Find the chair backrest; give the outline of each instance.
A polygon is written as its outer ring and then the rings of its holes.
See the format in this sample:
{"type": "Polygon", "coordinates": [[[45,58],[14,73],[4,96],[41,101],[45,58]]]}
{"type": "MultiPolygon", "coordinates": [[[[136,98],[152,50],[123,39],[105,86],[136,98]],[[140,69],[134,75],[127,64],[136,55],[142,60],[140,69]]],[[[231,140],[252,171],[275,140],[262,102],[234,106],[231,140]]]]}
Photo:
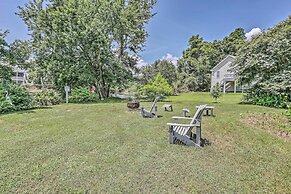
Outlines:
{"type": "Polygon", "coordinates": [[[193,117],[193,118],[190,123],[191,124],[195,124],[196,120],[200,120],[203,114],[204,109],[206,108],[207,104],[206,105],[202,105],[198,106],[197,110],[194,116],[193,117]]]}
{"type": "Polygon", "coordinates": [[[156,105],[156,104],[158,101],[160,97],[156,97],[152,105],[150,110],[148,111],[151,112],[152,112],[156,105]]]}

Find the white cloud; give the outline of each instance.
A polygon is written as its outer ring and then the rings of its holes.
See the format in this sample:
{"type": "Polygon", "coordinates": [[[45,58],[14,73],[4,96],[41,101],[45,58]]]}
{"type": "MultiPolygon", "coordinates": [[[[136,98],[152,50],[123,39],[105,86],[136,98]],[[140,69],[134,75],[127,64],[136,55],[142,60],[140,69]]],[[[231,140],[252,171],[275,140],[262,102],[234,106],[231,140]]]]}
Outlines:
{"type": "Polygon", "coordinates": [[[166,55],[162,57],[162,60],[166,60],[172,62],[176,67],[177,63],[177,62],[179,58],[174,56],[171,54],[167,53],[166,55]]]}
{"type": "Polygon", "coordinates": [[[253,35],[261,34],[262,32],[263,31],[259,28],[254,28],[249,32],[244,35],[246,36],[248,41],[250,41],[251,40],[253,35]]]}
{"type": "Polygon", "coordinates": [[[137,62],[136,67],[140,68],[147,65],[149,64],[147,63],[142,59],[140,58],[137,62]]]}

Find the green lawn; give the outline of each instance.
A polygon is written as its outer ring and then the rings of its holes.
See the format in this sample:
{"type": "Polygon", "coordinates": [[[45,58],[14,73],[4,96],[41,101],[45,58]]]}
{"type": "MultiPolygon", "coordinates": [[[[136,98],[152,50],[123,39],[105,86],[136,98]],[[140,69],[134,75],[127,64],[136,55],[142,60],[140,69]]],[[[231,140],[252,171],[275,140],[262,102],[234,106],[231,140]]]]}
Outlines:
{"type": "MultiPolygon", "coordinates": [[[[8,114],[0,116],[0,193],[74,193],[79,192],[106,193],[133,193],[216,192],[266,192],[291,193],[291,141],[277,136],[275,132],[283,129],[287,131],[291,129],[283,115],[284,110],[248,105],[239,105],[241,94],[228,94],[223,96],[218,104],[214,104],[208,93],[193,93],[168,98],[174,106],[174,112],[163,112],[162,107],[163,102],[158,102],[159,112],[163,117],[156,119],[142,119],[140,113],[128,111],[125,103],[100,104],[74,104],[55,106],[51,108],[34,110],[25,112],[8,114]],[[171,122],[171,117],[181,115],[182,108],[189,107],[193,116],[194,106],[205,103],[214,105],[216,117],[203,117],[202,126],[202,136],[210,141],[211,145],[201,148],[189,147],[169,144],[167,122],[171,122]],[[265,121],[257,123],[251,119],[257,115],[265,121]],[[276,119],[267,119],[271,115],[276,119]]],[[[149,106],[150,102],[141,104],[149,106]]]]}

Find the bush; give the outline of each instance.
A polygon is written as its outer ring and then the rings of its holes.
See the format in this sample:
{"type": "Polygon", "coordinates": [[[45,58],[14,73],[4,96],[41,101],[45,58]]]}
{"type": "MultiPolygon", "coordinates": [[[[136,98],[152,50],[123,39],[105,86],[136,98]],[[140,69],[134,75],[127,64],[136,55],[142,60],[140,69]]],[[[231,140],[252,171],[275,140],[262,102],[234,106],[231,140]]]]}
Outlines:
{"type": "Polygon", "coordinates": [[[211,91],[211,95],[215,100],[216,103],[217,101],[217,100],[221,95],[221,86],[220,88],[219,83],[217,83],[217,84],[213,86],[211,91]]]}
{"type": "Polygon", "coordinates": [[[70,95],[69,96],[69,102],[76,103],[81,103],[96,102],[98,101],[98,97],[97,97],[96,93],[90,93],[90,92],[89,88],[81,87],[77,87],[79,88],[72,89],[72,91],[70,95]]]}
{"type": "Polygon", "coordinates": [[[162,76],[160,73],[158,73],[154,81],[150,80],[148,83],[148,84],[141,88],[140,92],[141,94],[142,95],[151,100],[153,100],[156,96],[160,96],[161,99],[165,98],[165,96],[168,96],[173,94],[173,89],[166,81],[162,76]]]}
{"type": "Polygon", "coordinates": [[[244,96],[243,101],[241,102],[265,106],[280,108],[288,108],[288,105],[291,101],[291,94],[280,93],[276,93],[266,92],[259,90],[252,90],[251,92],[244,96]]]}
{"type": "Polygon", "coordinates": [[[60,104],[61,100],[61,97],[59,93],[52,89],[49,89],[36,93],[33,95],[34,105],[37,107],[42,106],[55,105],[60,104]]]}
{"type": "Polygon", "coordinates": [[[0,112],[3,113],[14,111],[24,110],[32,108],[32,99],[29,93],[26,88],[22,86],[15,83],[10,83],[6,84],[0,84],[0,112]]]}
{"type": "Polygon", "coordinates": [[[140,85],[136,83],[132,82],[133,83],[129,83],[128,86],[124,92],[125,95],[128,96],[129,96],[129,100],[132,101],[138,101],[140,98],[141,97],[139,92],[139,88],[141,88],[141,85],[140,85]]]}

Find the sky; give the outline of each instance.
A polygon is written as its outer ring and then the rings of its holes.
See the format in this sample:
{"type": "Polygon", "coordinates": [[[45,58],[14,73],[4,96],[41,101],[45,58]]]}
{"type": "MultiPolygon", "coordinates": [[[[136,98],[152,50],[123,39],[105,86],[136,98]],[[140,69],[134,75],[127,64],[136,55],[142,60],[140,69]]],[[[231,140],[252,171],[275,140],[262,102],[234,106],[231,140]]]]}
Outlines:
{"type": "MultiPolygon", "coordinates": [[[[275,25],[279,22],[287,18],[291,13],[291,0],[159,0],[153,10],[156,14],[149,22],[146,26],[149,36],[146,42],[143,50],[140,54],[141,58],[138,65],[144,65],[153,62],[158,59],[164,59],[175,62],[181,56],[183,51],[187,48],[189,38],[193,35],[199,34],[207,41],[222,39],[229,34],[236,28],[240,27],[244,28],[246,32],[257,33],[261,30],[265,30],[275,25]]],[[[12,42],[16,39],[29,39],[27,27],[15,12],[18,12],[17,6],[23,6],[29,0],[0,0],[0,29],[5,30],[9,30],[10,34],[7,38],[8,42],[12,42]]]]}

